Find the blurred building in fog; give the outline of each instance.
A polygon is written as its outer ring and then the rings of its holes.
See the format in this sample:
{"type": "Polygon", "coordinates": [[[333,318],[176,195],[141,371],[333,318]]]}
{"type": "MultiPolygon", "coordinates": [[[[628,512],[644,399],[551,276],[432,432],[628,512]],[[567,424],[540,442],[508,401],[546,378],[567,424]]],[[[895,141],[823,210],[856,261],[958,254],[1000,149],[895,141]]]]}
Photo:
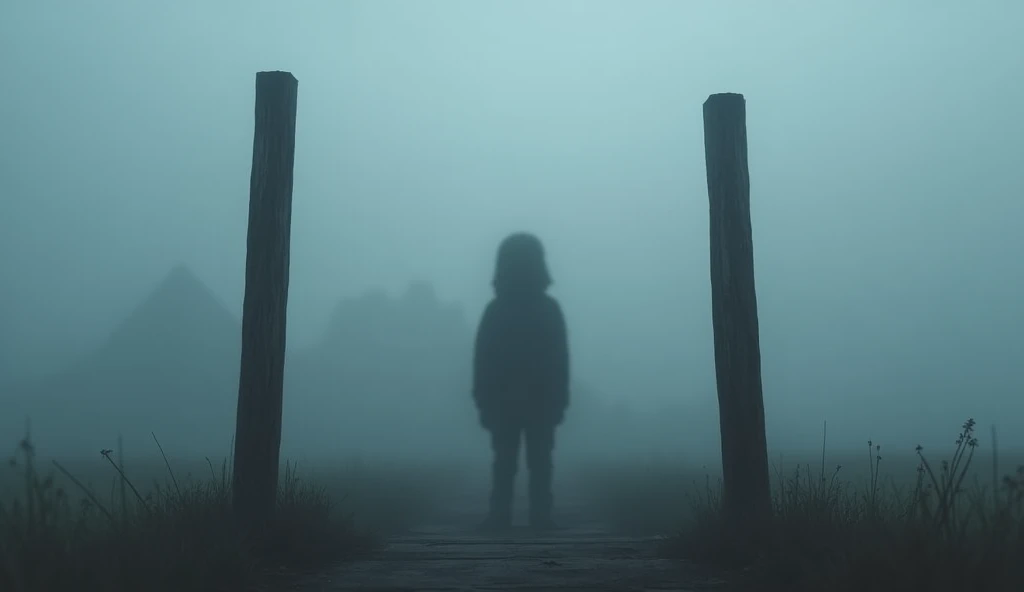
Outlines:
{"type": "Polygon", "coordinates": [[[240,322],[192,272],[181,265],[171,270],[143,301],[112,331],[101,346],[54,375],[21,383],[14,394],[20,418],[30,414],[37,444],[45,451],[49,440],[93,452],[112,447],[121,433],[129,456],[147,456],[156,453],[151,434],[156,434],[167,451],[221,455],[229,452],[235,412],[240,351],[240,322]]]}
{"type": "Polygon", "coordinates": [[[421,451],[427,446],[439,454],[465,450],[476,426],[469,392],[472,342],[472,332],[459,305],[439,300],[429,282],[412,282],[401,296],[394,298],[380,291],[370,291],[360,296],[341,300],[327,324],[321,342],[308,349],[294,354],[286,375],[288,402],[293,405],[305,404],[320,410],[320,414],[307,420],[317,422],[314,430],[324,449],[397,454],[421,451]]]}

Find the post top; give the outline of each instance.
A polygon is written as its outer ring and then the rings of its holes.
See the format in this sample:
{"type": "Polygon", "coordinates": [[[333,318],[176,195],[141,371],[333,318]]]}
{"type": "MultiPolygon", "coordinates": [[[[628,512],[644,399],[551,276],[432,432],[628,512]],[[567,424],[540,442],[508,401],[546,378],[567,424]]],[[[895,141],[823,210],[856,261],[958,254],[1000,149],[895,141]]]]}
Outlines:
{"type": "Polygon", "coordinates": [[[741,103],[745,101],[744,96],[739,93],[733,93],[727,92],[725,93],[718,93],[710,95],[705,102],[705,105],[712,103],[730,103],[737,102],[741,103]]]}
{"type": "Polygon", "coordinates": [[[290,72],[286,71],[274,70],[276,71],[263,71],[257,72],[257,77],[285,77],[295,79],[294,75],[290,72]]]}

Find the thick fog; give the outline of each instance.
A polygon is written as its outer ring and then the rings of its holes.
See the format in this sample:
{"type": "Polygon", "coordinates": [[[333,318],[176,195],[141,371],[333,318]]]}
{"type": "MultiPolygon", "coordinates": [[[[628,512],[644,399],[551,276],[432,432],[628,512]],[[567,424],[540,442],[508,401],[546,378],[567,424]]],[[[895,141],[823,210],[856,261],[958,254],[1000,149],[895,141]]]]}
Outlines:
{"type": "Polygon", "coordinates": [[[570,330],[575,388],[565,428],[568,447],[714,457],[719,448],[710,301],[708,215],[701,104],[713,92],[740,92],[747,98],[752,216],[766,415],[772,449],[817,448],[825,419],[833,448],[860,447],[869,437],[894,449],[950,441],[967,416],[999,426],[1002,446],[1024,446],[1024,263],[1024,41],[1024,2],[959,2],[470,2],[233,2],[108,0],[104,2],[5,2],[0,9],[0,278],[1,436],[15,443],[29,414],[41,447],[50,451],[99,450],[120,431],[148,452],[150,430],[175,449],[220,456],[229,451],[237,375],[237,326],[241,313],[256,71],[286,69],[299,79],[284,445],[293,454],[487,452],[469,396],[469,358],[475,325],[488,298],[496,245],[510,231],[529,230],[542,238],[570,330]],[[148,416],[151,398],[207,389],[148,416]],[[176,345],[160,337],[187,329],[195,340],[176,345]],[[149,367],[158,358],[180,369],[149,367]]]}

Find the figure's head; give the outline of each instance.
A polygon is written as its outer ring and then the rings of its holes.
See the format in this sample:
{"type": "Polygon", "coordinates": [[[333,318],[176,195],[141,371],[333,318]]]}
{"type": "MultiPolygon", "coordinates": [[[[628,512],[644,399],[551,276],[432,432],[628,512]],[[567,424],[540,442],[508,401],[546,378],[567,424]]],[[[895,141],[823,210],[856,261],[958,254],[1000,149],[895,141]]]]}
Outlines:
{"type": "Polygon", "coordinates": [[[542,293],[551,285],[552,281],[547,268],[543,246],[537,237],[529,233],[519,232],[506,237],[499,246],[493,283],[496,294],[533,294],[542,293]]]}

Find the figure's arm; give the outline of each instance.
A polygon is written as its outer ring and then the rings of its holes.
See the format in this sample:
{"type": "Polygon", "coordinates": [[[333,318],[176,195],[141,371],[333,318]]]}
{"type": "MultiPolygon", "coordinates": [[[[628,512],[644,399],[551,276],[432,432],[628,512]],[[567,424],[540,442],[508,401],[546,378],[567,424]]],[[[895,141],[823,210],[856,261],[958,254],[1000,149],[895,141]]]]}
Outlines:
{"type": "Polygon", "coordinates": [[[563,412],[569,404],[570,374],[570,357],[566,324],[562,310],[557,301],[552,300],[552,316],[551,320],[552,330],[552,378],[553,395],[556,408],[563,412]]]}
{"type": "Polygon", "coordinates": [[[484,405],[489,397],[493,396],[494,378],[493,373],[494,359],[494,350],[493,346],[495,329],[495,314],[492,302],[485,309],[478,327],[474,346],[473,363],[473,379],[472,394],[478,410],[484,405]]]}

